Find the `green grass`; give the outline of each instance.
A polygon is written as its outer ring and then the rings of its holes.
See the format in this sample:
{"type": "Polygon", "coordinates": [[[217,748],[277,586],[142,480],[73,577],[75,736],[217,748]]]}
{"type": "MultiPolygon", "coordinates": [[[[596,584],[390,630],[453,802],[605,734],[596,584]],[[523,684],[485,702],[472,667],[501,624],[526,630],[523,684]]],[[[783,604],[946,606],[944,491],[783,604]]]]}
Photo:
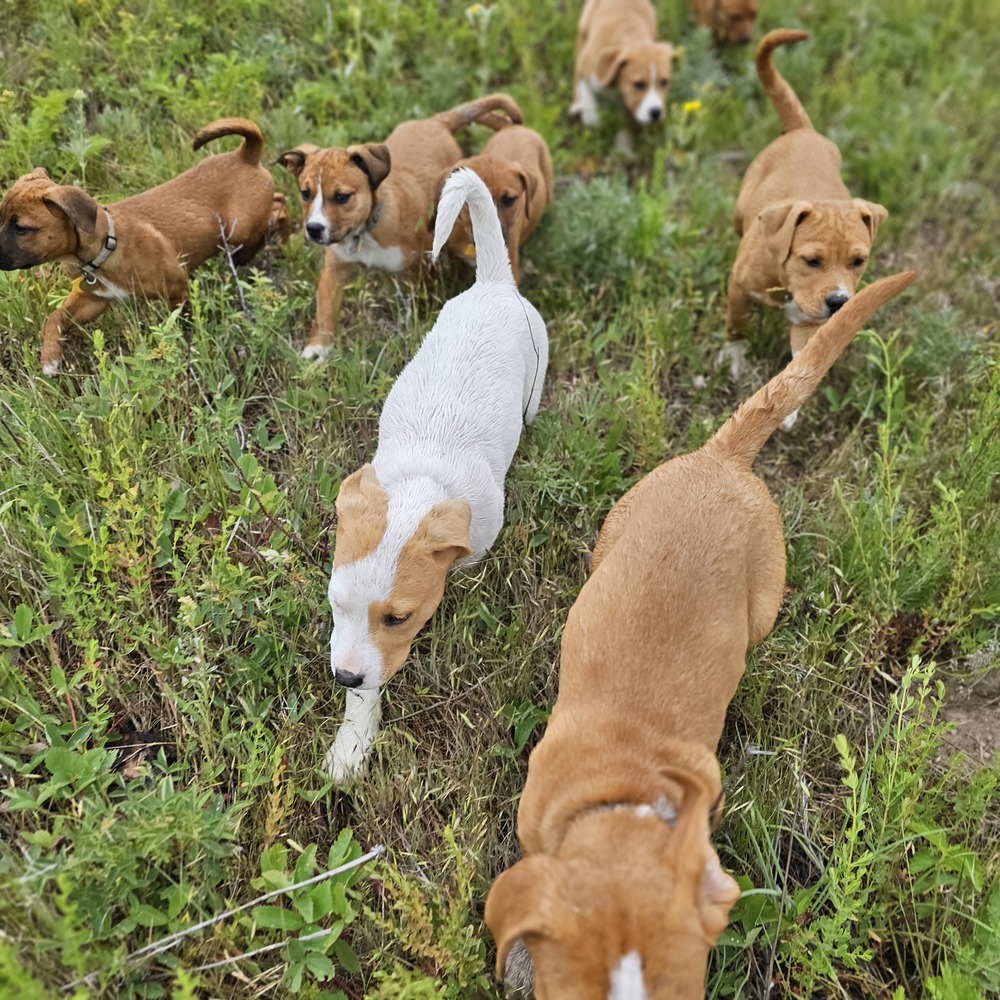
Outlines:
{"type": "MultiPolygon", "coordinates": [[[[301,362],[319,257],[298,238],[234,279],[220,260],[199,270],[188,316],[148,303],[117,306],[67,347],[64,375],[39,375],[38,329],[69,284],[55,268],[0,274],[0,997],[418,997],[497,997],[481,906],[493,876],[516,859],[515,810],[528,759],[556,690],[560,627],[586,573],[585,555],[608,508],[639,476],[667,457],[699,446],[737,402],[782,365],[787,339],[779,316],[759,317],[749,334],[754,370],[736,387],[714,372],[735,239],[729,221],[742,167],[778,130],[744,52],[718,54],[684,21],[683,4],[659,5],[665,35],[682,44],[666,141],[643,137],[638,166],[611,155],[612,122],[587,135],[567,122],[577,4],[398,2],[88,0],[0,1],[0,186],[36,165],[109,201],[158,183],[195,162],[189,138],[207,120],[237,113],[260,121],[272,156],[296,144],[378,141],[397,123],[501,87],[552,146],[559,196],[524,255],[524,291],[547,319],[552,357],[541,410],[508,475],[507,523],[488,560],[451,579],[442,605],[385,695],[385,725],[366,777],[348,790],[331,789],[318,768],[344,707],[329,675],[327,586],[338,483],[374,450],[380,404],[446,298],[469,280],[457,267],[422,291],[365,274],[347,292],[339,353],[325,366],[301,362]],[[356,857],[381,842],[387,857],[212,923],[159,954],[132,955],[146,945],[356,857]],[[137,732],[154,747],[140,762],[123,763],[137,732]],[[197,968],[270,945],[275,949],[201,972],[197,968]]],[[[763,28],[806,26],[813,39],[777,57],[818,127],[840,144],[848,187],[890,209],[873,254],[872,277],[915,266],[921,279],[846,355],[790,432],[772,440],[757,466],[782,509],[788,548],[788,594],[774,633],[750,656],[721,747],[728,813],[715,838],[723,861],[747,889],[711,961],[708,996],[977,998],[1000,994],[1000,762],[947,723],[956,698],[996,684],[1000,619],[1000,352],[996,344],[1000,262],[1000,9],[970,0],[809,4],[775,0],[764,5],[763,28]]],[[[996,738],[995,709],[986,697],[973,737],[996,738]]],[[[291,178],[275,167],[276,183],[293,197],[291,178]]]]}

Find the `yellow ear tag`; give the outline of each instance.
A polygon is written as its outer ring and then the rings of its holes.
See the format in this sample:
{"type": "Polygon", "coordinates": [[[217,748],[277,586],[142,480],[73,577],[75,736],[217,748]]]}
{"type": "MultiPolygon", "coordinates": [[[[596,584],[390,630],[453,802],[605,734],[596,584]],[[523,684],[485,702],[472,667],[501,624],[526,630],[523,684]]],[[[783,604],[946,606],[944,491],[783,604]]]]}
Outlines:
{"type": "Polygon", "coordinates": [[[83,280],[82,275],[74,279],[71,285],[71,293],[78,293],[78,294],[82,292],[82,284],[83,280]]]}
{"type": "Polygon", "coordinates": [[[471,259],[475,259],[476,255],[476,250],[474,244],[470,243],[464,248],[463,254],[466,258],[471,259]]]}

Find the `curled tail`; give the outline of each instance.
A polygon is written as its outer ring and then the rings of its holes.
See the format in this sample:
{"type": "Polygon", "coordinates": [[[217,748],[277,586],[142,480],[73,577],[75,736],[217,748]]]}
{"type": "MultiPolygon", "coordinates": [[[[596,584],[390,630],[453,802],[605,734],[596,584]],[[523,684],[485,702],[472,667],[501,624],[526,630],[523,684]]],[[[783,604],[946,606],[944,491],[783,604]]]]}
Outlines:
{"type": "Polygon", "coordinates": [[[778,72],[772,62],[772,52],[779,46],[796,43],[808,39],[809,35],[805,31],[786,29],[778,29],[767,33],[761,40],[757,47],[755,59],[758,76],[780,119],[784,133],[799,128],[813,129],[812,123],[799,99],[790,86],[778,72]]]}
{"type": "Polygon", "coordinates": [[[242,135],[245,141],[236,151],[240,158],[249,165],[256,166],[260,164],[264,143],[262,134],[258,126],[251,120],[240,118],[225,118],[209,123],[200,129],[193,140],[193,149],[197,150],[207,143],[226,135],[242,135]]]}
{"type": "Polygon", "coordinates": [[[474,123],[484,124],[495,131],[507,124],[521,124],[523,120],[521,112],[516,102],[504,93],[493,93],[473,101],[462,104],[435,116],[452,133],[467,125],[474,123]],[[497,111],[505,112],[506,119],[492,113],[497,111]]]}
{"type": "Polygon", "coordinates": [[[705,450],[723,459],[732,459],[751,465],[766,442],[786,417],[806,401],[842,352],[878,309],[912,282],[917,272],[909,271],[884,278],[867,286],[856,294],[815,332],[801,351],[782,371],[741,405],[737,410],[705,445],[705,450]]]}
{"type": "Polygon", "coordinates": [[[431,256],[432,261],[436,261],[451,232],[464,204],[468,203],[476,252],[476,282],[515,284],[507,249],[502,232],[499,217],[492,196],[482,179],[471,169],[459,168],[448,177],[438,203],[431,256]]]}

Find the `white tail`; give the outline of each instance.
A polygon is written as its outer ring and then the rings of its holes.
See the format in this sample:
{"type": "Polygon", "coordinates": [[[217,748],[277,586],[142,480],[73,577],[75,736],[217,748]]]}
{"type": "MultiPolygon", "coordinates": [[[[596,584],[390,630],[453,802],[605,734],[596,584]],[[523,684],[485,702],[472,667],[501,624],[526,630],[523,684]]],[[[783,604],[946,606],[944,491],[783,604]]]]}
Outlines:
{"type": "Polygon", "coordinates": [[[471,169],[459,168],[448,177],[438,203],[431,258],[432,262],[436,261],[454,226],[463,205],[468,202],[476,251],[476,282],[515,284],[507,250],[496,208],[491,195],[483,180],[471,169]]]}

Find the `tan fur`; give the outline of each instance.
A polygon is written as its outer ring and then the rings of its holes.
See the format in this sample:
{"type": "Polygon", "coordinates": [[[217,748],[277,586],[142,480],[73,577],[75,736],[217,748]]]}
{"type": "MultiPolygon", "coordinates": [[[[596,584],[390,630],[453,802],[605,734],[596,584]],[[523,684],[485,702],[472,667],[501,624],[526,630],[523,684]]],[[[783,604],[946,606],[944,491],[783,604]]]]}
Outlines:
{"type": "Polygon", "coordinates": [[[374,552],[387,529],[389,496],[379,482],[371,464],[366,464],[342,481],[335,504],[337,523],[335,538],[335,565],[346,565],[357,561],[374,552]]]}
{"type": "Polygon", "coordinates": [[[737,45],[747,44],[752,40],[758,14],[758,0],[690,0],[690,6],[694,19],[699,26],[710,29],[716,42],[737,45]]]}
{"type": "Polygon", "coordinates": [[[322,241],[327,247],[317,289],[317,313],[303,355],[322,357],[334,344],[344,288],[355,264],[340,257],[332,248],[363,232],[383,251],[398,251],[399,272],[415,271],[423,265],[432,241],[426,223],[432,212],[437,179],[463,155],[452,133],[467,125],[478,122],[492,128],[522,120],[515,101],[503,94],[493,94],[427,118],[403,122],[392,131],[384,143],[325,149],[307,144],[281,154],[278,161],[298,179],[302,200],[304,229],[308,239],[309,211],[318,191],[323,193],[323,213],[330,229],[322,241]],[[369,231],[365,229],[378,205],[380,215],[369,231]],[[333,197],[347,198],[342,205],[334,204],[333,197]]]}
{"type": "MultiPolygon", "coordinates": [[[[485,145],[479,155],[461,160],[441,176],[438,183],[438,195],[451,171],[463,166],[472,169],[484,180],[494,200],[509,253],[515,281],[519,283],[519,250],[536,228],[547,205],[552,201],[554,181],[552,159],[544,139],[532,129],[519,125],[510,125],[497,131],[485,145]]],[[[467,205],[461,212],[446,245],[448,252],[471,265],[475,263],[475,250],[467,205]]]]}
{"type": "MultiPolygon", "coordinates": [[[[221,243],[220,219],[237,263],[246,263],[264,246],[275,201],[272,178],[260,162],[263,140],[258,126],[246,119],[223,119],[205,126],[195,137],[194,148],[228,134],[242,135],[245,141],[234,151],[213,155],[164,184],[106,207],[113,220],[117,247],[99,268],[97,284],[77,283],[62,305],[47,318],[42,331],[41,365],[46,374],[54,374],[61,361],[63,335],[71,328],[83,326],[101,316],[113,299],[128,296],[166,300],[175,307],[187,298],[189,272],[219,251],[221,243]]],[[[108,229],[105,212],[80,189],[56,184],[40,167],[17,180],[0,203],[0,269],[13,270],[58,260],[74,276],[101,251],[108,229]]]]}
{"type": "MultiPolygon", "coordinates": [[[[595,80],[604,88],[615,87],[630,115],[634,114],[649,91],[651,66],[656,68],[651,85],[665,104],[672,66],[673,50],[669,43],[656,41],[657,30],[655,9],[648,0],[586,0],[578,24],[575,53],[574,103],[577,99],[581,81],[595,80]]],[[[575,103],[570,114],[579,113],[575,103]]]]}
{"type": "Polygon", "coordinates": [[[708,955],[740,890],[722,870],[709,839],[710,806],[722,792],[716,753],[728,705],[743,674],[746,650],[764,638],[773,626],[784,593],[785,555],[779,511],[750,465],[783,418],[811,393],[842,350],[878,307],[913,281],[913,272],[882,280],[864,289],[826,324],[793,362],[738,410],[700,451],[665,462],[634,486],[606,517],[593,558],[593,572],[570,610],[562,638],[558,697],[543,738],[532,753],[518,812],[518,836],[525,858],[498,878],[487,899],[485,918],[498,944],[498,972],[515,940],[521,937],[534,959],[537,1000],[607,1000],[609,973],[626,953],[639,953],[650,1000],[700,999],[708,955]],[[657,816],[637,815],[634,806],[673,802],[678,816],[675,827],[657,816]]]}
{"type": "Polygon", "coordinates": [[[775,47],[807,39],[805,32],[784,30],[769,32],[757,46],[757,71],[787,132],[761,151],[746,171],[734,211],[734,227],[741,240],[731,274],[727,308],[727,334],[732,341],[742,336],[752,302],[785,309],[790,318],[793,349],[799,349],[819,325],[854,292],[867,264],[875,234],[888,215],[885,207],[852,197],[840,177],[840,155],[835,145],[814,130],[799,100],[770,62],[775,47]]]}

